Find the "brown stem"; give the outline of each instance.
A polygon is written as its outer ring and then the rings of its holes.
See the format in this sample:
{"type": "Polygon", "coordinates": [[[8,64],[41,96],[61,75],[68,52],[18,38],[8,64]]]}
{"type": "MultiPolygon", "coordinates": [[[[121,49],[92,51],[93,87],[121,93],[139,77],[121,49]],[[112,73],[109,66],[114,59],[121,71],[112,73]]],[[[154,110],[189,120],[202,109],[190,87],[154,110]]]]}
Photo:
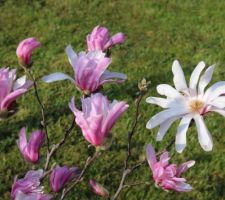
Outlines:
{"type": "Polygon", "coordinates": [[[140,95],[138,97],[136,101],[136,109],[135,113],[134,122],[132,128],[130,132],[128,132],[128,140],[127,151],[127,155],[124,166],[124,169],[127,169],[128,165],[128,162],[130,158],[131,154],[131,144],[132,138],[135,132],[138,122],[139,117],[140,103],[145,93],[141,91],[140,90],[140,95]]]}
{"type": "Polygon", "coordinates": [[[42,117],[41,126],[42,126],[44,130],[46,135],[47,146],[48,154],[50,151],[50,145],[48,133],[46,121],[45,115],[45,111],[44,107],[42,103],[38,92],[37,83],[34,77],[29,69],[25,69],[25,72],[29,75],[32,80],[34,85],[35,95],[35,96],[37,100],[39,105],[40,105],[41,109],[41,113],[42,117]]]}
{"type": "Polygon", "coordinates": [[[132,139],[136,129],[138,123],[139,115],[140,103],[145,93],[144,91],[140,91],[140,93],[136,101],[136,109],[134,118],[134,122],[133,124],[130,132],[128,132],[128,141],[127,150],[127,154],[126,158],[124,162],[124,167],[122,175],[119,186],[116,192],[111,199],[114,200],[116,200],[118,197],[123,188],[124,184],[125,181],[127,176],[131,173],[137,168],[142,165],[140,165],[130,168],[128,166],[128,162],[131,156],[131,145],[132,139]]]}
{"type": "Polygon", "coordinates": [[[72,122],[69,128],[65,131],[64,136],[60,141],[59,143],[53,145],[50,151],[50,152],[47,153],[47,156],[45,166],[45,171],[47,170],[51,159],[54,154],[65,142],[67,138],[71,132],[75,125],[75,119],[73,116],[72,122]]]}
{"type": "Polygon", "coordinates": [[[72,181],[71,185],[66,188],[62,191],[61,197],[58,199],[63,200],[66,196],[73,188],[73,187],[81,181],[84,175],[88,168],[94,160],[98,157],[99,157],[100,154],[101,153],[96,151],[94,155],[92,157],[90,156],[88,157],[82,170],[78,178],[74,179],[74,181],[72,181]]]}

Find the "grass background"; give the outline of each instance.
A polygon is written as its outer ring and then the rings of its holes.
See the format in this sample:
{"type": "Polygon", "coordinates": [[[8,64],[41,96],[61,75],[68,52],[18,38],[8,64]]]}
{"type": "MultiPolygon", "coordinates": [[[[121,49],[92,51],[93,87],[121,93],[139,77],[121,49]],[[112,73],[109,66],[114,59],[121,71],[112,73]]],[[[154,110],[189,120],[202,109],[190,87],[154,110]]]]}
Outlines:
{"type": "MultiPolygon", "coordinates": [[[[174,59],[180,60],[186,75],[188,79],[192,70],[199,61],[203,60],[209,65],[219,63],[213,78],[213,82],[225,79],[225,11],[225,2],[217,0],[188,1],[144,0],[117,1],[107,0],[103,1],[97,0],[88,1],[80,0],[42,0],[37,1],[19,0],[9,1],[0,0],[0,62],[2,66],[18,67],[18,73],[22,75],[22,71],[18,66],[15,51],[20,40],[32,36],[39,38],[43,46],[33,55],[34,64],[33,70],[36,77],[40,78],[47,74],[58,71],[66,72],[72,75],[72,71],[64,51],[67,44],[71,44],[77,52],[86,48],[85,37],[97,24],[107,26],[113,34],[122,30],[127,36],[127,41],[123,45],[113,48],[112,55],[113,61],[110,67],[111,71],[125,72],[130,77],[124,85],[108,85],[103,89],[110,99],[126,100],[130,104],[130,108],[113,129],[113,143],[110,150],[106,152],[94,163],[84,181],[71,192],[67,199],[74,200],[98,199],[91,191],[87,183],[89,178],[93,178],[103,184],[110,192],[114,192],[118,185],[125,155],[127,131],[131,126],[137,89],[137,82],[144,77],[151,82],[147,96],[156,95],[156,85],[162,83],[172,83],[171,65],[174,59]]],[[[122,192],[120,199],[137,200],[175,199],[180,200],[220,200],[225,199],[225,169],[225,154],[224,119],[218,115],[210,114],[206,117],[206,123],[213,136],[214,144],[213,152],[205,153],[199,146],[195,127],[188,129],[188,146],[182,154],[176,154],[173,147],[171,151],[174,155],[171,159],[179,163],[192,159],[197,161],[196,166],[187,172],[185,176],[194,189],[191,193],[181,193],[165,192],[153,186],[139,186],[122,192]]],[[[15,174],[23,175],[31,166],[21,158],[16,143],[19,129],[25,125],[31,131],[39,127],[40,111],[32,90],[18,101],[20,105],[20,110],[16,115],[5,121],[0,121],[0,200],[9,200],[11,185],[15,174]]],[[[73,95],[79,100],[79,95],[71,83],[66,81],[47,85],[39,81],[39,90],[44,104],[46,108],[51,142],[56,142],[62,137],[63,131],[70,123],[72,116],[67,104],[73,95]]],[[[146,143],[152,143],[160,150],[175,137],[177,123],[172,126],[162,143],[155,143],[154,141],[157,130],[150,132],[145,128],[146,121],[161,109],[152,105],[148,105],[143,101],[141,105],[141,111],[142,117],[133,141],[133,160],[144,158],[146,143]]],[[[89,151],[80,131],[77,127],[72,133],[70,138],[54,158],[58,164],[82,167],[89,151]]],[[[147,181],[151,179],[151,174],[147,166],[143,167],[127,179],[127,183],[137,181],[147,181]]],[[[45,149],[42,149],[42,159],[38,167],[43,166],[45,149]]]]}

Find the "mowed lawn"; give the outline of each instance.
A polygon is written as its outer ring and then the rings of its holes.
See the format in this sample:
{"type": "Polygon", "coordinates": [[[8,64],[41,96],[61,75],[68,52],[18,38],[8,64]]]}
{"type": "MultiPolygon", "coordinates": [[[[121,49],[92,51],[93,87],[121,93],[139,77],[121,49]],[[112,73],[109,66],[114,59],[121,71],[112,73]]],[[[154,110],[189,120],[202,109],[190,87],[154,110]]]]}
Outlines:
{"type": "MultiPolygon", "coordinates": [[[[68,107],[68,103],[73,95],[79,101],[80,95],[69,81],[65,81],[46,85],[40,79],[43,75],[58,71],[74,74],[63,49],[70,43],[76,51],[86,50],[86,35],[98,24],[108,27],[112,33],[123,31],[128,38],[124,44],[113,48],[110,70],[126,73],[129,77],[126,83],[119,85],[112,84],[104,87],[104,92],[111,99],[126,100],[130,106],[128,110],[119,121],[112,131],[113,141],[111,148],[107,151],[92,165],[81,184],[77,185],[67,198],[69,200],[99,199],[91,191],[88,184],[89,178],[93,178],[104,185],[112,194],[118,186],[126,152],[127,131],[131,127],[134,114],[134,103],[138,91],[137,84],[143,77],[152,82],[145,97],[156,94],[156,86],[161,83],[167,83],[172,84],[172,77],[171,66],[174,59],[178,59],[181,63],[188,80],[192,71],[199,61],[204,60],[207,65],[218,63],[212,82],[225,80],[225,2],[217,0],[188,1],[174,0],[123,0],[119,1],[107,0],[102,1],[98,0],[47,0],[31,1],[27,0],[13,1],[1,1],[0,2],[0,60],[1,66],[9,66],[13,68],[18,68],[18,72],[21,76],[23,72],[18,66],[15,53],[18,43],[24,38],[34,36],[41,41],[42,47],[37,50],[33,57],[34,62],[33,71],[38,81],[40,94],[46,109],[51,144],[60,140],[65,129],[71,125],[72,113],[68,107]]],[[[187,135],[188,145],[182,154],[176,153],[173,146],[171,150],[173,161],[180,163],[191,159],[196,160],[196,165],[184,175],[195,190],[189,193],[182,193],[166,192],[156,188],[155,184],[130,188],[122,193],[120,199],[125,200],[197,200],[221,200],[225,198],[225,119],[215,114],[209,114],[205,119],[207,125],[213,136],[214,147],[212,152],[204,152],[199,145],[195,125],[189,129],[187,135]]],[[[10,191],[14,176],[17,174],[22,176],[32,166],[25,162],[20,155],[16,142],[20,128],[26,125],[30,131],[39,128],[40,116],[40,110],[34,96],[34,91],[32,90],[18,101],[20,108],[16,115],[5,121],[0,121],[0,200],[10,200],[10,191]]],[[[148,119],[161,109],[156,106],[146,104],[144,99],[141,105],[141,118],[133,142],[132,163],[144,158],[146,143],[152,143],[159,151],[175,137],[178,122],[173,125],[161,143],[155,143],[157,127],[150,132],[145,127],[148,119]]],[[[51,164],[57,163],[64,165],[82,167],[90,151],[87,147],[88,143],[83,139],[81,131],[76,127],[72,132],[70,138],[55,156],[51,164]]],[[[142,167],[127,179],[127,184],[134,182],[149,181],[153,178],[147,165],[142,167]]],[[[42,148],[42,160],[36,168],[43,166],[46,148],[42,148]]],[[[45,181],[47,191],[49,181],[45,181]]]]}

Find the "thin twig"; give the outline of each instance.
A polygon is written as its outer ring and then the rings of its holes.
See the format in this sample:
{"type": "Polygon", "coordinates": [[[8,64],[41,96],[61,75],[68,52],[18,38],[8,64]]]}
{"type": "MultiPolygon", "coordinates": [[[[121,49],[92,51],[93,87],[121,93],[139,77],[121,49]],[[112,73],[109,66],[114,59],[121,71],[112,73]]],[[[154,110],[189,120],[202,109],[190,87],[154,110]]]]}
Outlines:
{"type": "Polygon", "coordinates": [[[48,154],[50,151],[50,145],[48,133],[46,120],[45,115],[45,111],[44,107],[42,103],[38,92],[37,83],[35,79],[30,70],[25,68],[25,72],[29,75],[32,80],[34,85],[35,95],[38,102],[41,108],[41,113],[42,117],[41,126],[42,126],[44,130],[46,135],[47,146],[48,154]]]}
{"type": "Polygon", "coordinates": [[[82,170],[78,178],[75,178],[73,182],[72,180],[72,184],[63,190],[60,198],[58,199],[63,200],[69,192],[73,189],[75,185],[79,183],[82,179],[84,175],[88,168],[94,160],[98,157],[99,157],[100,154],[101,153],[96,151],[94,155],[92,157],[90,156],[88,157],[82,170]]]}
{"type": "MultiPolygon", "coordinates": [[[[147,163],[147,162],[148,161],[144,160],[142,161],[141,161],[137,163],[131,167],[124,170],[122,176],[119,187],[118,188],[116,192],[112,198],[110,199],[115,200],[119,197],[119,196],[121,192],[125,187],[124,187],[125,185],[124,184],[127,176],[137,169],[143,165],[147,163]]],[[[174,143],[174,138],[163,150],[158,153],[157,154],[158,157],[160,155],[167,150],[169,150],[174,143]]],[[[127,164],[126,165],[127,167],[127,164]]]]}
{"type": "Polygon", "coordinates": [[[141,91],[140,90],[140,95],[138,97],[136,101],[136,108],[134,122],[131,130],[128,134],[128,139],[127,152],[127,156],[125,162],[124,169],[127,169],[128,165],[128,162],[130,158],[131,154],[131,147],[132,143],[131,145],[132,138],[134,134],[138,123],[139,115],[140,103],[145,93],[141,91]]]}
{"type": "Polygon", "coordinates": [[[75,125],[75,119],[73,116],[72,122],[70,126],[65,132],[63,137],[60,141],[59,143],[53,145],[50,151],[47,155],[45,166],[45,171],[47,170],[51,159],[54,154],[65,142],[67,138],[71,132],[75,125]]]}
{"type": "Polygon", "coordinates": [[[127,155],[124,163],[124,167],[122,175],[119,186],[116,192],[111,199],[114,200],[116,200],[118,197],[123,188],[124,184],[125,181],[127,176],[134,171],[137,167],[135,169],[131,168],[128,167],[128,162],[131,156],[131,151],[132,143],[131,145],[132,139],[134,134],[138,123],[139,117],[139,111],[140,103],[145,93],[144,91],[140,91],[140,93],[136,101],[136,109],[135,113],[134,122],[130,132],[128,132],[128,140],[127,151],[127,155]]]}

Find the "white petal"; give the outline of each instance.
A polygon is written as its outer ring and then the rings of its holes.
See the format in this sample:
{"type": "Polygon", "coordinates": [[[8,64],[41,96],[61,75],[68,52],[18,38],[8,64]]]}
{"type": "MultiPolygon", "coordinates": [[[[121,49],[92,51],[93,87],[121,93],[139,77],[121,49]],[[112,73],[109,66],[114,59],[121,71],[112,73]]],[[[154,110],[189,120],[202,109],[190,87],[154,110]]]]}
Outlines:
{"type": "Polygon", "coordinates": [[[196,95],[197,91],[196,90],[197,84],[199,80],[199,77],[202,71],[205,67],[205,64],[202,60],[196,67],[192,73],[190,78],[190,82],[189,85],[190,91],[192,95],[196,95]]]}
{"type": "Polygon", "coordinates": [[[215,112],[216,112],[224,117],[225,117],[225,110],[221,109],[217,109],[213,108],[214,109],[210,109],[210,111],[215,112]]]}
{"type": "Polygon", "coordinates": [[[157,126],[167,120],[174,117],[184,114],[185,114],[189,111],[188,110],[184,108],[186,107],[176,107],[178,108],[173,108],[162,111],[157,114],[151,118],[148,122],[146,126],[149,129],[151,129],[157,126]]]}
{"type": "Polygon", "coordinates": [[[55,82],[56,81],[67,80],[71,80],[73,83],[74,81],[71,77],[66,74],[58,72],[55,73],[51,74],[43,77],[42,80],[47,83],[55,82]]]}
{"type": "Polygon", "coordinates": [[[206,91],[203,98],[204,98],[205,101],[208,102],[213,100],[219,96],[225,93],[225,81],[221,81],[219,82],[218,82],[214,84],[206,90],[206,91]]]}
{"type": "Polygon", "coordinates": [[[213,147],[213,143],[212,140],[211,135],[208,130],[205,124],[202,116],[200,115],[196,115],[194,116],[194,120],[195,120],[198,133],[198,139],[201,146],[205,151],[211,151],[213,147]]]}
{"type": "Polygon", "coordinates": [[[91,51],[87,53],[87,56],[91,59],[101,59],[105,57],[105,53],[100,50],[93,50],[95,51],[91,51]]]}
{"type": "Polygon", "coordinates": [[[15,90],[23,86],[26,82],[26,75],[25,75],[21,77],[16,80],[13,86],[13,90],[15,90]]]}
{"type": "Polygon", "coordinates": [[[155,104],[163,108],[167,108],[171,107],[172,103],[172,101],[168,99],[161,98],[155,97],[148,97],[146,100],[146,102],[151,104],[155,104]]]}
{"type": "Polygon", "coordinates": [[[157,141],[161,141],[168,130],[174,121],[175,121],[179,118],[181,117],[179,116],[177,117],[171,118],[165,121],[161,124],[160,125],[159,131],[158,131],[156,139],[157,141]]]}
{"type": "Polygon", "coordinates": [[[127,79],[127,75],[122,73],[115,72],[111,72],[107,70],[105,70],[103,74],[102,74],[100,78],[100,82],[106,82],[115,80],[122,81],[126,80],[127,79]]]}
{"type": "Polygon", "coordinates": [[[178,98],[183,96],[175,89],[171,86],[167,84],[161,84],[157,86],[157,91],[160,95],[164,95],[168,97],[169,98],[178,98]]]}
{"type": "Polygon", "coordinates": [[[207,68],[207,69],[203,75],[201,77],[199,83],[199,94],[203,94],[204,92],[205,87],[207,87],[207,86],[211,80],[212,78],[213,72],[216,66],[215,64],[211,66],[207,68]]]}
{"type": "Polygon", "coordinates": [[[221,96],[219,97],[218,97],[212,101],[208,103],[211,105],[221,109],[225,108],[225,96],[221,96]]]}
{"type": "Polygon", "coordinates": [[[180,65],[179,61],[175,60],[173,63],[172,67],[172,71],[174,76],[173,79],[175,87],[178,91],[182,91],[186,89],[187,89],[187,85],[184,75],[183,71],[180,65]]]}
{"type": "Polygon", "coordinates": [[[187,131],[192,118],[192,115],[187,115],[185,116],[184,116],[181,120],[179,125],[177,129],[176,140],[175,142],[176,146],[176,151],[179,153],[181,153],[184,149],[186,146],[186,133],[187,131]]]}
{"type": "Polygon", "coordinates": [[[68,45],[65,50],[68,57],[70,63],[73,67],[75,69],[77,64],[78,58],[77,54],[74,52],[71,45],[68,45]]]}

